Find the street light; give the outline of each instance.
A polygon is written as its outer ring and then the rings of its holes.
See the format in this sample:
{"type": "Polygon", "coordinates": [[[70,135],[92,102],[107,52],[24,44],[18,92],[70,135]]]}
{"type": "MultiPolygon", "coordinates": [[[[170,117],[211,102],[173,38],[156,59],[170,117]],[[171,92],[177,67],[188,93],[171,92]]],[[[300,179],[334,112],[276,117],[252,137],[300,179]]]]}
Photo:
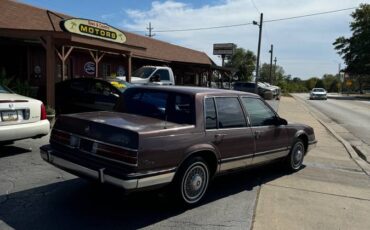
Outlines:
{"type": "Polygon", "coordinates": [[[259,71],[259,63],[260,55],[261,39],[262,33],[263,17],[263,13],[261,13],[260,16],[260,22],[258,25],[257,21],[253,21],[253,25],[255,25],[259,26],[259,39],[258,43],[257,58],[256,68],[255,85],[255,93],[258,94],[258,88],[257,83],[258,85],[259,71]]]}

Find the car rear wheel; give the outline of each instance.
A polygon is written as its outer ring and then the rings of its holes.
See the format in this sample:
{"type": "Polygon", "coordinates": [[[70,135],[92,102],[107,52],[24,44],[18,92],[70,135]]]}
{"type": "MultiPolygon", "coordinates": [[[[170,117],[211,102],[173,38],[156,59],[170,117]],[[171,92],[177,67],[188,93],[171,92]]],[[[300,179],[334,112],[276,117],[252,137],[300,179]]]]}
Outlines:
{"type": "Polygon", "coordinates": [[[289,171],[293,171],[293,172],[297,171],[302,167],[303,161],[305,154],[305,149],[303,141],[301,139],[297,139],[292,146],[291,150],[289,154],[285,160],[286,167],[289,171]]]}
{"type": "Polygon", "coordinates": [[[185,162],[181,167],[178,173],[175,186],[176,190],[176,195],[184,205],[193,205],[199,202],[203,198],[206,191],[208,187],[210,177],[210,173],[209,168],[207,164],[202,157],[194,157],[185,162]]]}

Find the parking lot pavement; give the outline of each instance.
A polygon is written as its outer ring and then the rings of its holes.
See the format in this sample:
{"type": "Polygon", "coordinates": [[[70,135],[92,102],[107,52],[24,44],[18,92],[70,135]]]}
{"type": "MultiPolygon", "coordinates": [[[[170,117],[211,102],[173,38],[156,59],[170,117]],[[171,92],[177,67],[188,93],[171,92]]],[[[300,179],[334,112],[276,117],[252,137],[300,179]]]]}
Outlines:
{"type": "Polygon", "coordinates": [[[199,206],[188,210],[179,207],[170,200],[159,191],[145,192],[128,195],[124,195],[121,189],[109,186],[103,187],[76,177],[52,166],[40,159],[38,147],[48,142],[48,136],[41,139],[18,141],[12,145],[0,148],[0,229],[131,229],[192,229],[196,228],[209,229],[250,229],[252,223],[256,200],[261,178],[268,178],[272,179],[284,175],[281,171],[273,165],[267,168],[250,170],[231,175],[218,178],[212,183],[205,199],[199,206]]]}
{"type": "Polygon", "coordinates": [[[350,157],[343,145],[320,123],[315,119],[305,107],[293,98],[283,97],[279,106],[279,114],[290,121],[294,121],[307,124],[314,127],[318,143],[317,147],[308,154],[304,162],[305,167],[296,173],[284,176],[262,183],[254,220],[253,229],[370,229],[370,178],[350,157]]]}

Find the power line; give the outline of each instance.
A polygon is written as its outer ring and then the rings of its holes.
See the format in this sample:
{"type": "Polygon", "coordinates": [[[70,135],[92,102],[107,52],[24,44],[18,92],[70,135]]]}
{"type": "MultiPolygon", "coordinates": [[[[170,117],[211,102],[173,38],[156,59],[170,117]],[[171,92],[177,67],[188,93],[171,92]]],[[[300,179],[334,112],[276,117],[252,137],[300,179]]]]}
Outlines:
{"type": "MultiPolygon", "coordinates": [[[[176,29],[160,30],[156,30],[157,33],[179,32],[194,31],[208,30],[225,28],[238,27],[250,25],[254,24],[252,23],[240,23],[242,24],[223,25],[219,26],[205,27],[192,28],[182,29],[176,29]]],[[[296,16],[283,18],[266,20],[265,19],[264,23],[274,22],[302,18],[315,16],[340,12],[350,10],[356,9],[358,7],[349,7],[351,8],[347,8],[335,10],[321,12],[309,14],[296,16]]],[[[133,32],[147,32],[145,31],[130,31],[133,32]]]]}
{"type": "Polygon", "coordinates": [[[257,11],[259,13],[261,13],[259,9],[257,7],[254,1],[255,0],[250,0],[253,6],[257,11]]]}
{"type": "Polygon", "coordinates": [[[335,10],[322,12],[309,14],[297,16],[290,17],[277,19],[268,20],[264,21],[265,23],[268,22],[273,22],[287,20],[295,19],[300,18],[309,17],[314,16],[327,14],[339,12],[344,11],[355,9],[358,7],[350,7],[352,8],[347,8],[335,10]]]}

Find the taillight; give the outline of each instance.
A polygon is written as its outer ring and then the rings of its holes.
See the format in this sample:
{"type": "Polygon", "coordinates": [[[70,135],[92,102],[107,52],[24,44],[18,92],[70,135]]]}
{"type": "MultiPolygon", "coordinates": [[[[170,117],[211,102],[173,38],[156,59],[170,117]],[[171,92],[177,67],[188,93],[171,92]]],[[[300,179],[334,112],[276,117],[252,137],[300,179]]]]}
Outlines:
{"type": "Polygon", "coordinates": [[[51,134],[50,141],[52,142],[54,141],[60,144],[69,145],[70,145],[70,141],[71,135],[67,133],[58,131],[58,130],[53,129],[51,134]]]}
{"type": "Polygon", "coordinates": [[[47,118],[46,109],[44,105],[45,104],[41,104],[41,120],[46,120],[47,118]]]}
{"type": "Polygon", "coordinates": [[[93,143],[95,144],[93,152],[98,155],[113,159],[118,160],[131,165],[137,165],[137,152],[135,151],[126,150],[124,149],[99,143],[93,143]]]}

